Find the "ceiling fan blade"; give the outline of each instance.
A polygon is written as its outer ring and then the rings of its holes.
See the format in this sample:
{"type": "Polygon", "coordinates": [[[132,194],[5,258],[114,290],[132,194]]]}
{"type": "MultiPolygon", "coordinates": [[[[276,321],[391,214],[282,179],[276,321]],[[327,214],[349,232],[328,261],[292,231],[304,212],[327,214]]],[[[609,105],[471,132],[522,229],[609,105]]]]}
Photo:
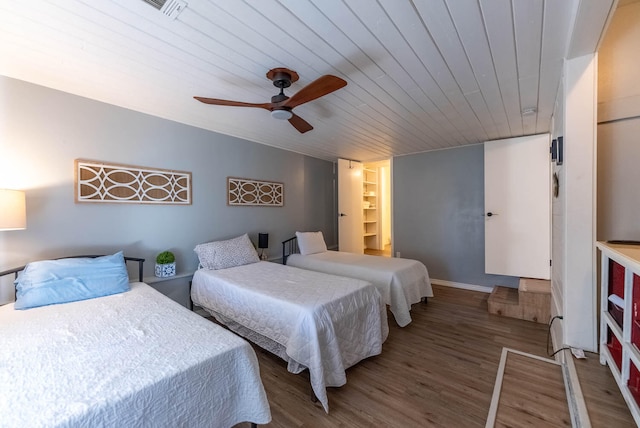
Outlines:
{"type": "Polygon", "coordinates": [[[281,105],[286,107],[293,108],[304,103],[314,100],[337,90],[347,85],[346,81],[338,77],[331,75],[324,75],[309,84],[293,95],[281,105]]]}
{"type": "Polygon", "coordinates": [[[292,112],[292,117],[288,119],[289,123],[295,127],[300,133],[304,133],[309,131],[313,129],[313,127],[307,122],[299,116],[293,113],[292,112]]]}
{"type": "Polygon", "coordinates": [[[199,97],[195,96],[194,99],[206,104],[218,105],[225,106],[250,107],[261,108],[266,109],[270,111],[273,110],[274,105],[271,103],[250,103],[210,98],[199,97]]]}

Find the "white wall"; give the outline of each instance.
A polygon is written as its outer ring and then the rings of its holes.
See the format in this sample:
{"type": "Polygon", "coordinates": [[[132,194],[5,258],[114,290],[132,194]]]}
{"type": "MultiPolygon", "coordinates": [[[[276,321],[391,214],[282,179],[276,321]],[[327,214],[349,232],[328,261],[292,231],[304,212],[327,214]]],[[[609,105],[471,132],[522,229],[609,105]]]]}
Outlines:
{"type": "Polygon", "coordinates": [[[640,81],[638,77],[640,70],[640,60],[638,53],[640,46],[640,0],[618,8],[613,16],[607,32],[604,37],[598,53],[598,122],[605,122],[640,116],[640,81]]]}
{"type": "MultiPolygon", "coordinates": [[[[557,196],[552,195],[552,268],[551,289],[552,301],[551,314],[552,318],[563,315],[564,311],[565,245],[565,239],[564,228],[566,216],[566,203],[565,199],[566,189],[564,185],[566,179],[564,167],[556,164],[558,163],[552,163],[552,174],[556,175],[560,183],[557,196]]],[[[561,83],[554,111],[552,131],[552,139],[556,139],[564,134],[564,85],[561,83]]],[[[557,350],[564,342],[562,321],[554,321],[551,328],[552,339],[557,350]]]]}
{"type": "MultiPolygon", "coordinates": [[[[126,255],[146,258],[145,275],[152,275],[155,254],[166,249],[175,252],[179,271],[196,269],[197,261],[193,248],[201,242],[232,237],[246,232],[256,242],[258,232],[269,233],[269,256],[278,257],[281,251],[280,242],[293,235],[296,230],[322,230],[327,237],[335,236],[333,173],[332,163],[199,129],[20,81],[0,76],[0,187],[26,190],[27,229],[23,231],[0,232],[0,270],[12,268],[37,259],[92,253],[108,253],[123,249],[126,255]],[[126,204],[74,204],[74,162],[75,158],[192,172],[193,204],[188,206],[126,204]],[[226,176],[262,179],[285,183],[285,207],[230,207],[226,205],[226,176]]],[[[12,287],[5,281],[0,288],[0,303],[13,298],[12,287]]]]}
{"type": "Polygon", "coordinates": [[[598,182],[597,240],[621,239],[632,240],[640,240],[640,222],[637,217],[640,206],[640,168],[638,164],[640,157],[640,145],[638,141],[640,130],[640,59],[640,2],[636,2],[618,8],[613,18],[598,54],[598,182]]]}
{"type": "Polygon", "coordinates": [[[640,146],[638,138],[640,134],[640,117],[598,124],[598,181],[597,240],[633,240],[640,241],[640,167],[638,163],[640,159],[640,146]]]}
{"type": "Polygon", "coordinates": [[[563,189],[561,229],[554,230],[562,235],[559,239],[563,241],[563,258],[561,285],[562,295],[560,313],[564,318],[561,322],[562,332],[561,343],[556,344],[557,349],[564,344],[594,352],[597,352],[597,303],[595,275],[595,168],[597,56],[591,54],[565,61],[563,126],[564,148],[564,164],[559,168],[561,189],[563,189]]]}

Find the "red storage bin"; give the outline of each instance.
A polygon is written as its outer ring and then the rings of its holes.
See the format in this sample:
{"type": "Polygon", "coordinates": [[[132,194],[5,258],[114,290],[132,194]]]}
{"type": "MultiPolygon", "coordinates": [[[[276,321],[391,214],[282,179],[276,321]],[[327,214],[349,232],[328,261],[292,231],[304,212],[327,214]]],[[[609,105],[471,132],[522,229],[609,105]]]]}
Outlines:
{"type": "Polygon", "coordinates": [[[622,328],[623,324],[623,320],[624,314],[623,308],[620,307],[611,302],[608,302],[608,311],[610,314],[621,328],[622,328]]]}
{"type": "Polygon", "coordinates": [[[625,268],[618,263],[610,259],[609,262],[609,294],[615,294],[620,297],[624,299],[624,290],[625,268]]]}
{"type": "Polygon", "coordinates": [[[616,336],[612,333],[610,329],[608,329],[608,335],[607,346],[612,357],[617,366],[619,371],[623,370],[622,369],[622,347],[616,336]]]}
{"type": "Polygon", "coordinates": [[[629,389],[637,404],[640,404],[640,372],[634,363],[630,363],[630,374],[629,379],[627,385],[629,389]]]}
{"type": "Polygon", "coordinates": [[[640,351],[640,320],[632,320],[631,340],[634,346],[640,351]]]}
{"type": "Polygon", "coordinates": [[[631,341],[640,351],[640,276],[633,274],[633,287],[632,310],[632,320],[631,341]]]}

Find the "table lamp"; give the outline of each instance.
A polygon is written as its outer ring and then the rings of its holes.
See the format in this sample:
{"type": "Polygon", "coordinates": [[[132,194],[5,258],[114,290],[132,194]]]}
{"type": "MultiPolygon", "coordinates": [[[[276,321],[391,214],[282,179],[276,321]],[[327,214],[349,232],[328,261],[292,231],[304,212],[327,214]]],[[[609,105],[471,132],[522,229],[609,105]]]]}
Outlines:
{"type": "Polygon", "coordinates": [[[258,248],[261,249],[260,258],[262,260],[266,260],[267,258],[267,254],[265,250],[268,246],[268,234],[266,233],[259,233],[258,236],[258,248]]]}
{"type": "Polygon", "coordinates": [[[0,231],[17,230],[26,229],[26,209],[25,194],[23,191],[4,189],[0,189],[0,231]]]}

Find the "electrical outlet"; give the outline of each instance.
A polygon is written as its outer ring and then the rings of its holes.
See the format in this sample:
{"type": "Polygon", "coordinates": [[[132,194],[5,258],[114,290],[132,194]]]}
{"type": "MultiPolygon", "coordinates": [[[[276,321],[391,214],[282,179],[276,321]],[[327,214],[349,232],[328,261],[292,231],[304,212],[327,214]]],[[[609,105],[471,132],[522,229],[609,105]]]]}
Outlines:
{"type": "Polygon", "coordinates": [[[400,252],[396,252],[396,258],[400,258],[401,256],[400,257],[400,252]]]}

